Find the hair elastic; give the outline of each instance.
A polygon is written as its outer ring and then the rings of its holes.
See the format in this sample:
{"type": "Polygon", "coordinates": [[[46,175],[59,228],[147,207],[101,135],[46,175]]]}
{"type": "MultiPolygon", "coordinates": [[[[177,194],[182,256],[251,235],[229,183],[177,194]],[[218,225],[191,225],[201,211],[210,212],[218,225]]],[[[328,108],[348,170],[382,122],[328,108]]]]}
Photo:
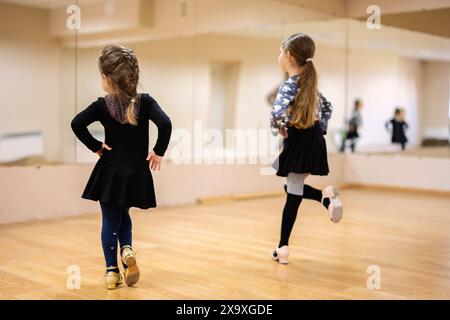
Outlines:
{"type": "Polygon", "coordinates": [[[306,62],[312,61],[312,58],[308,58],[307,57],[306,62]]]}

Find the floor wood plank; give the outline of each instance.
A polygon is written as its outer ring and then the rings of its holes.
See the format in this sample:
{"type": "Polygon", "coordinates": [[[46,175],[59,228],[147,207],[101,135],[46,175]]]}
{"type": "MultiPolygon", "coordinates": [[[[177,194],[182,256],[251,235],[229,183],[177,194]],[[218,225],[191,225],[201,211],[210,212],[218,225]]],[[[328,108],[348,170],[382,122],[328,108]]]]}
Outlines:
{"type": "Polygon", "coordinates": [[[325,211],[317,202],[303,201],[290,243],[291,257],[289,265],[283,266],[271,261],[268,253],[277,244],[284,198],[277,197],[221,203],[160,208],[146,211],[132,210],[134,245],[142,273],[141,281],[134,287],[129,288],[125,286],[113,291],[106,291],[103,284],[103,260],[100,241],[101,213],[59,219],[4,225],[0,225],[0,299],[441,299],[450,299],[450,198],[375,190],[343,190],[345,213],[342,223],[334,224],[329,221],[325,211]],[[381,289],[369,290],[366,285],[369,265],[378,265],[381,271],[381,289]],[[81,269],[81,289],[68,289],[66,283],[68,278],[67,267],[75,264],[81,269]]]}

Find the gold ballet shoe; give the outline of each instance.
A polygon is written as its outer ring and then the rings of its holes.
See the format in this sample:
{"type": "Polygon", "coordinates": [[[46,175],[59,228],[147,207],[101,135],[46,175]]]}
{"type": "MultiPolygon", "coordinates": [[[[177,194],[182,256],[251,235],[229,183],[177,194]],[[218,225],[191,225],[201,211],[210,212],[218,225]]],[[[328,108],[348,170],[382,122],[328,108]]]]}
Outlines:
{"type": "Polygon", "coordinates": [[[136,258],[132,250],[131,246],[124,246],[122,249],[122,255],[121,253],[122,262],[129,267],[124,270],[124,275],[125,283],[129,286],[131,286],[137,283],[139,279],[140,275],[140,273],[139,269],[137,265],[136,258]]]}
{"type": "MultiPolygon", "coordinates": [[[[112,271],[107,271],[105,275],[105,284],[107,289],[109,290],[116,289],[118,285],[122,284],[122,278],[120,274],[120,273],[112,271]]],[[[118,267],[111,267],[109,268],[106,269],[115,269],[118,267]]]]}

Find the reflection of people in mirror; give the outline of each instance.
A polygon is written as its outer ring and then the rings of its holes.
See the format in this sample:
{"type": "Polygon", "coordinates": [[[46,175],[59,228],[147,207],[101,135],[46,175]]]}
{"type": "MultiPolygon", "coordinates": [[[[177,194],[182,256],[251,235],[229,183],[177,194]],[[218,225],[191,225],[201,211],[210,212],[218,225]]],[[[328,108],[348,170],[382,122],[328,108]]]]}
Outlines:
{"type": "Polygon", "coordinates": [[[352,114],[348,123],[348,127],[344,136],[340,150],[341,152],[345,152],[347,140],[350,140],[350,148],[352,152],[355,152],[356,144],[356,140],[359,138],[358,129],[362,124],[362,118],[361,111],[363,107],[363,101],[360,99],[356,99],[354,102],[354,108],[352,114]]]}
{"type": "Polygon", "coordinates": [[[400,144],[402,151],[404,151],[408,140],[405,133],[405,130],[408,129],[408,125],[405,121],[405,111],[402,107],[397,107],[394,112],[394,117],[390,120],[386,122],[385,126],[387,130],[391,133],[391,142],[395,144],[400,144]]]}

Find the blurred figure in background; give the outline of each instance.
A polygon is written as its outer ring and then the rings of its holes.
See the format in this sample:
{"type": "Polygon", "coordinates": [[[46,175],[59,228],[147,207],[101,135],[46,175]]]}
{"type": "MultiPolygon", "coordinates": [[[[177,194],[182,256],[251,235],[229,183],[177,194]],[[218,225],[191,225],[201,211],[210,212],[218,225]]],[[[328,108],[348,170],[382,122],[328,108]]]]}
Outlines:
{"type": "Polygon", "coordinates": [[[362,125],[362,118],[361,111],[363,107],[363,103],[361,99],[356,99],[354,102],[354,108],[350,119],[348,123],[348,128],[343,139],[341,148],[340,149],[341,152],[345,152],[347,140],[350,140],[350,146],[352,153],[355,152],[356,141],[359,136],[358,132],[358,128],[362,125]]]}
{"type": "Polygon", "coordinates": [[[402,107],[397,107],[394,112],[394,117],[390,120],[386,122],[385,126],[387,130],[391,133],[391,142],[395,144],[400,144],[403,152],[405,150],[406,144],[408,140],[405,134],[405,130],[408,129],[408,125],[405,121],[405,111],[402,107]]]}

